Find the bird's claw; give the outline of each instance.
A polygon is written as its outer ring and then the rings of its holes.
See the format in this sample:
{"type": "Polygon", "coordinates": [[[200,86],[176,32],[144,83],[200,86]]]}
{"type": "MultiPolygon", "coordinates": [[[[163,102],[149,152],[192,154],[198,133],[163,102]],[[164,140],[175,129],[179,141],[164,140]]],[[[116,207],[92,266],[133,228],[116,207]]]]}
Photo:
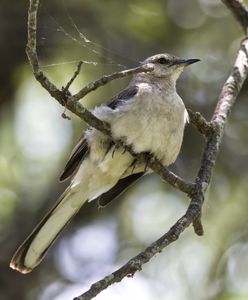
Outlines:
{"type": "Polygon", "coordinates": [[[151,161],[151,154],[149,152],[145,152],[143,153],[144,157],[144,164],[145,162],[144,172],[146,172],[150,161],[151,161]]]}

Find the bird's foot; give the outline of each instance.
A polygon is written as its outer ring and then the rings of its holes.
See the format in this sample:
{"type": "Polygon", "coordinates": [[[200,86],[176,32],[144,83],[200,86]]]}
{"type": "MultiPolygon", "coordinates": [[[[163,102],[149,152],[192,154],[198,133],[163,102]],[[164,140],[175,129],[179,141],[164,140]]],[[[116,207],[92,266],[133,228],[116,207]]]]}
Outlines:
{"type": "Polygon", "coordinates": [[[152,154],[149,152],[143,152],[139,154],[139,156],[142,160],[144,164],[144,172],[146,172],[148,167],[149,167],[149,164],[153,158],[152,154]]]}

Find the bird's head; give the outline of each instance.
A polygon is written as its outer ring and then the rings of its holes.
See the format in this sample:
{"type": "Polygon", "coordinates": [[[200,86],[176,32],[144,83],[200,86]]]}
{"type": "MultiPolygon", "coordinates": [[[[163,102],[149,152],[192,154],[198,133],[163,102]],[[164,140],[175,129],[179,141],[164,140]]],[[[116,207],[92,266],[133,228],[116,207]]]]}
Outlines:
{"type": "Polygon", "coordinates": [[[142,65],[146,65],[152,68],[152,71],[149,72],[152,76],[157,77],[170,79],[174,81],[178,80],[177,79],[183,71],[185,67],[196,62],[201,61],[198,59],[182,59],[173,55],[164,53],[165,54],[159,54],[152,56],[148,58],[143,62],[142,61],[142,65]]]}

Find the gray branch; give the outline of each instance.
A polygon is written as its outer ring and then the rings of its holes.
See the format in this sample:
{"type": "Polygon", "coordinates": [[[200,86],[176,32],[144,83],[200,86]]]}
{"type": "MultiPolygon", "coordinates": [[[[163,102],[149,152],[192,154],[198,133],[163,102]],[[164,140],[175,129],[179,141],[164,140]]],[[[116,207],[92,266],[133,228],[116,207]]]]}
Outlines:
{"type": "Polygon", "coordinates": [[[199,132],[206,136],[210,135],[213,131],[213,129],[210,123],[198,112],[193,112],[192,110],[188,109],[187,110],[190,118],[190,122],[197,128],[199,132]]]}
{"type": "Polygon", "coordinates": [[[222,1],[230,10],[233,14],[237,21],[239,22],[243,29],[246,35],[247,35],[248,23],[248,10],[247,6],[243,3],[243,0],[222,0],[222,1]]]}
{"type": "MultiPolygon", "coordinates": [[[[120,281],[125,277],[133,276],[137,271],[141,270],[143,264],[148,262],[154,255],[160,252],[167,246],[178,239],[180,235],[189,225],[193,225],[196,234],[203,235],[203,229],[201,221],[201,212],[206,190],[209,184],[221,142],[228,116],[235,102],[245,80],[247,76],[248,68],[248,41],[247,36],[242,42],[232,71],[225,83],[221,91],[212,119],[209,123],[200,113],[196,113],[189,110],[189,113],[191,122],[206,139],[206,143],[201,160],[201,165],[194,183],[188,182],[170,171],[165,167],[154,157],[148,154],[140,154],[134,153],[130,147],[124,145],[122,141],[113,140],[116,144],[121,145],[139,160],[147,161],[147,165],[163,179],[176,188],[189,195],[191,201],[185,214],[172,226],[170,230],[135,257],[130,260],[119,269],[92,285],[88,291],[74,299],[81,300],[85,300],[92,299],[102,291],[112,284],[120,281]]],[[[36,47],[37,15],[39,0],[30,0],[30,4],[28,16],[28,41],[26,51],[35,77],[40,83],[50,94],[56,100],[91,126],[97,129],[112,138],[109,125],[97,118],[82,105],[78,100],[82,98],[87,94],[113,80],[141,72],[148,72],[152,69],[148,66],[135,68],[107,75],[89,84],[74,95],[70,94],[69,89],[70,85],[80,71],[79,65],[73,76],[64,89],[58,89],[46,76],[42,71],[39,64],[36,47]]],[[[248,22],[248,10],[243,1],[237,0],[222,0],[232,12],[247,34],[248,22]]]]}
{"type": "Polygon", "coordinates": [[[72,84],[76,78],[79,74],[80,73],[83,62],[84,61],[79,61],[79,64],[78,62],[77,68],[72,77],[68,82],[64,88],[61,89],[65,92],[63,93],[68,92],[70,95],[69,90],[69,89],[72,84]]]}
{"type": "Polygon", "coordinates": [[[170,230],[144,250],[136,256],[131,259],[124,265],[120,268],[109,275],[100,280],[96,282],[91,286],[89,290],[82,295],[73,299],[74,300],[89,300],[93,298],[99,294],[99,293],[113,284],[121,281],[125,277],[133,277],[136,272],[142,270],[142,265],[150,261],[150,259],[160,252],[166,247],[177,240],[182,232],[192,223],[196,215],[200,214],[200,207],[191,203],[188,208],[184,216],[183,216],[172,226],[170,230]]]}
{"type": "Polygon", "coordinates": [[[76,101],[84,97],[89,93],[104,85],[105,85],[111,81],[128,76],[132,75],[136,73],[144,72],[148,72],[152,70],[153,69],[151,66],[147,65],[143,65],[135,68],[118,72],[116,72],[110,75],[105,75],[99,79],[93,82],[88,84],[87,86],[83,88],[71,98],[72,101],[76,101]]]}

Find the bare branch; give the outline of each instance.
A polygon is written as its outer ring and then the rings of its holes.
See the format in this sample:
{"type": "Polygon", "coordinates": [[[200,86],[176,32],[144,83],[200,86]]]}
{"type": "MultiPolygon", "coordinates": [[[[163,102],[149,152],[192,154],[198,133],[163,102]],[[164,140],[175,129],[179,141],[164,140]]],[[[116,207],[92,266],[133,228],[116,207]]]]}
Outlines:
{"type": "MultiPolygon", "coordinates": [[[[163,180],[167,182],[175,188],[176,188],[189,195],[193,193],[195,189],[195,185],[193,183],[189,182],[186,181],[163,166],[163,165],[159,160],[155,159],[151,154],[146,155],[147,158],[142,158],[143,161],[147,159],[148,159],[147,166],[160,176],[163,180]]],[[[137,156],[138,160],[144,154],[138,154],[137,156]]]]}
{"type": "Polygon", "coordinates": [[[193,112],[192,110],[188,109],[187,110],[190,118],[190,122],[197,128],[200,133],[206,136],[207,136],[213,132],[213,129],[210,123],[198,112],[193,112]]]}
{"type": "Polygon", "coordinates": [[[89,84],[85,87],[83,88],[76,94],[70,99],[73,101],[77,101],[82,98],[86,96],[89,93],[104,85],[105,85],[111,81],[115,80],[116,79],[121,78],[132,75],[137,73],[144,72],[148,72],[152,70],[153,68],[150,66],[148,65],[144,66],[144,65],[135,68],[118,72],[116,72],[110,75],[105,75],[99,79],[89,84]]]}
{"type": "Polygon", "coordinates": [[[39,0],[33,0],[35,1],[30,0],[30,4],[28,14],[28,40],[26,48],[26,52],[35,77],[41,84],[53,97],[57,97],[61,96],[59,91],[55,85],[50,82],[48,78],[44,75],[40,68],[36,49],[36,45],[37,21],[37,13],[39,5],[39,0]]]}
{"type": "Polygon", "coordinates": [[[247,76],[248,70],[248,36],[242,41],[240,49],[238,52],[234,67],[230,75],[226,81],[222,89],[211,123],[215,126],[223,127],[234,103],[238,95],[247,76]]]}
{"type": "Polygon", "coordinates": [[[119,282],[125,277],[132,277],[136,272],[141,270],[143,265],[148,262],[153,257],[158,253],[159,253],[166,247],[177,240],[182,232],[192,223],[196,215],[199,215],[200,211],[200,206],[196,205],[192,201],[187,210],[184,216],[181,217],[170,229],[170,230],[144,250],[130,260],[120,268],[92,285],[89,290],[80,296],[73,299],[74,300],[89,300],[93,298],[109,286],[117,282],[119,282]]]}
{"type": "Polygon", "coordinates": [[[62,88],[63,91],[66,92],[68,91],[71,85],[79,74],[81,69],[81,67],[83,63],[83,61],[79,61],[78,66],[77,64],[77,68],[72,77],[65,87],[66,88],[62,88]]]}
{"type": "Polygon", "coordinates": [[[204,235],[204,231],[203,226],[201,220],[201,212],[198,217],[193,220],[193,225],[194,231],[198,236],[202,236],[204,235]]]}
{"type": "Polygon", "coordinates": [[[248,9],[247,7],[242,0],[222,0],[222,1],[231,11],[235,17],[242,27],[246,35],[247,35],[248,21],[248,9]]]}
{"type": "Polygon", "coordinates": [[[211,122],[214,130],[212,134],[209,138],[206,145],[203,155],[201,168],[198,173],[197,181],[201,182],[201,186],[205,190],[210,181],[212,168],[215,164],[216,158],[221,142],[224,131],[224,128],[227,122],[227,119],[240,91],[247,76],[248,72],[248,40],[247,38],[242,41],[241,46],[237,54],[236,60],[233,69],[231,73],[227,79],[221,91],[213,116],[211,122]]]}

